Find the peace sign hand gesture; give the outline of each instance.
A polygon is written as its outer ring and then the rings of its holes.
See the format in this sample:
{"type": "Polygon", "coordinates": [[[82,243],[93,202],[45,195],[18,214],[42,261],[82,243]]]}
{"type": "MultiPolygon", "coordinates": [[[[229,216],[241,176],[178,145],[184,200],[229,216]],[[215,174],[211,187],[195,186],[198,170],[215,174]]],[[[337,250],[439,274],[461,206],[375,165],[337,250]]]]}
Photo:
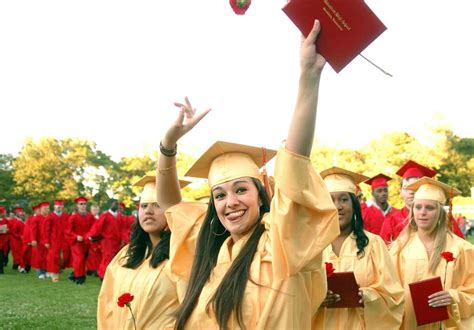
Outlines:
{"type": "Polygon", "coordinates": [[[179,108],[179,113],[177,119],[167,131],[162,142],[163,146],[166,148],[174,148],[178,140],[193,128],[203,118],[212,110],[208,109],[200,113],[196,114],[196,109],[192,107],[188,97],[185,97],[185,101],[184,104],[179,102],[174,102],[174,105],[179,108]]]}

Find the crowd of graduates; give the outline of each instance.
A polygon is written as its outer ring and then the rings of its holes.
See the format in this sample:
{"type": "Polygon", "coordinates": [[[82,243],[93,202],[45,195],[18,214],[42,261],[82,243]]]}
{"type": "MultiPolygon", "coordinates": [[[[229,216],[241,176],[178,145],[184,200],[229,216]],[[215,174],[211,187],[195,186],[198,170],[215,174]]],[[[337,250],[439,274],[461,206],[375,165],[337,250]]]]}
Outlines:
{"type": "MultiPolygon", "coordinates": [[[[179,111],[176,119],[164,133],[160,142],[160,153],[155,176],[146,176],[134,184],[142,188],[137,216],[130,230],[115,201],[97,220],[86,211],[86,198],[78,197],[76,213],[59,220],[61,212],[48,213],[49,203],[41,203],[36,214],[27,221],[21,248],[23,258],[31,251],[31,266],[42,276],[46,270],[54,280],[65,257],[63,241],[51,239],[60,231],[68,244],[75,282],[83,285],[86,270],[96,270],[103,280],[98,299],[97,324],[99,329],[461,329],[474,330],[474,246],[462,238],[445,204],[460,191],[433,178],[437,174],[434,170],[410,160],[398,170],[404,207],[398,210],[388,205],[388,175],[382,173],[371,178],[347,169],[333,167],[317,172],[309,157],[313,147],[320,76],[326,60],[316,51],[315,43],[320,27],[316,20],[313,27],[300,46],[300,74],[296,104],[286,139],[278,151],[221,141],[214,142],[185,173],[188,178],[207,178],[210,194],[208,203],[184,201],[180,190],[187,182],[178,179],[176,157],[179,140],[196,126],[210,111],[197,112],[188,99],[175,103],[179,111]],[[409,285],[438,277],[445,280],[418,304],[430,315],[446,309],[447,317],[422,324],[416,312],[409,285]],[[348,292],[344,285],[329,290],[330,277],[350,272],[355,278],[357,289],[348,292]],[[371,185],[373,199],[366,204],[358,186],[363,183],[371,185]],[[272,157],[276,157],[273,185],[266,174],[265,165],[272,157]],[[343,307],[336,306],[347,295],[357,296],[355,304],[343,307]],[[90,269],[88,257],[98,251],[100,246],[101,257],[92,258],[90,269]],[[39,253],[46,257],[41,263],[39,253]]],[[[10,220],[4,220],[8,228],[1,237],[14,236],[10,220]]],[[[20,270],[26,267],[25,260],[18,259],[20,270]]]]}
{"type": "Polygon", "coordinates": [[[100,215],[98,205],[91,205],[89,212],[87,208],[88,199],[82,195],[74,200],[75,206],[74,211],[68,213],[64,208],[64,200],[54,200],[52,212],[50,202],[44,201],[32,207],[34,214],[26,215],[22,207],[13,207],[8,214],[5,206],[0,206],[0,226],[4,225],[0,235],[0,275],[4,272],[3,268],[11,258],[12,268],[20,273],[29,273],[31,269],[35,269],[38,279],[50,278],[52,282],[59,282],[59,275],[65,268],[72,268],[73,272],[67,276],[72,281],[79,285],[84,284],[87,275],[103,278],[107,265],[121,248],[128,242],[131,226],[136,216],[124,214],[125,205],[114,200],[110,203],[110,208],[100,215]]]}

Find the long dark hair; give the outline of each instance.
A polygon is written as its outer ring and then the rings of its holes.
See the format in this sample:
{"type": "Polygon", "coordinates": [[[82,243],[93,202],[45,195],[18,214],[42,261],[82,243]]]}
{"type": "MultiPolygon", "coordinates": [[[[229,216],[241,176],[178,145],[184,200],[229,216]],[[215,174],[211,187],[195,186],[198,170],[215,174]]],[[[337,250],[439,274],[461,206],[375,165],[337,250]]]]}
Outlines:
{"type": "Polygon", "coordinates": [[[352,202],[353,210],[353,215],[351,220],[352,230],[356,238],[356,244],[358,249],[357,254],[358,258],[364,257],[365,253],[365,247],[369,244],[369,239],[364,232],[364,228],[362,215],[361,210],[360,203],[358,199],[355,194],[349,193],[352,202]]]}
{"type": "Polygon", "coordinates": [[[123,267],[135,269],[141,265],[145,259],[151,255],[150,262],[151,267],[155,268],[164,260],[169,258],[169,252],[171,232],[168,230],[162,231],[159,242],[154,249],[150,239],[149,234],[144,231],[140,225],[137,218],[132,225],[128,250],[125,256],[126,261],[123,267]]]}
{"type": "MultiPolygon", "coordinates": [[[[250,267],[261,236],[265,230],[264,226],[260,221],[265,213],[270,210],[270,203],[262,183],[258,180],[252,179],[257,189],[262,204],[259,209],[260,215],[256,222],[254,230],[222,280],[207,307],[211,304],[214,309],[219,328],[226,329],[229,318],[234,311],[239,325],[243,329],[242,304],[244,293],[249,277],[250,267]]],[[[230,234],[225,229],[218,218],[212,197],[209,203],[208,210],[199,234],[190,278],[185,297],[177,312],[175,329],[184,329],[185,324],[195,307],[201,292],[211,273],[216,263],[221,246],[230,234]]]]}

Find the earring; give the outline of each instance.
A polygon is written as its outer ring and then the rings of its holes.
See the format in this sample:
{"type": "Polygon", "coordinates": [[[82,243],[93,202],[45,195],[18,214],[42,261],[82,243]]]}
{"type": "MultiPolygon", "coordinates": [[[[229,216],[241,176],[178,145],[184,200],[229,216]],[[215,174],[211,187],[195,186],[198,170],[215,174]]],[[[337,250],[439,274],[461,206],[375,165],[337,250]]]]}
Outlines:
{"type": "Polygon", "coordinates": [[[227,230],[224,226],[224,230],[223,232],[218,234],[214,232],[213,228],[214,226],[214,218],[212,218],[210,224],[211,232],[216,236],[220,236],[224,235],[227,231],[227,230]]]}

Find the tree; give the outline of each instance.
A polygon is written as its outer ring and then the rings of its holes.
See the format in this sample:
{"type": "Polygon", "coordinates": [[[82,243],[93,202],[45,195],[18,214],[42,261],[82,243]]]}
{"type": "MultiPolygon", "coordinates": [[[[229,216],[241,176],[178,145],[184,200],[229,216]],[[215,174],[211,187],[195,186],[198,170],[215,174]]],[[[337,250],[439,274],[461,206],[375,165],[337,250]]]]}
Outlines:
{"type": "Polygon", "coordinates": [[[390,177],[394,180],[389,181],[389,201],[391,205],[399,208],[403,206],[403,202],[400,196],[401,180],[395,173],[404,163],[410,159],[431,168],[437,168],[441,162],[442,154],[434,148],[424,145],[414,137],[407,133],[400,132],[384,133],[381,137],[370,142],[362,151],[366,155],[365,160],[365,174],[370,177],[382,172],[390,177]]]}
{"type": "MultiPolygon", "coordinates": [[[[138,201],[141,190],[141,187],[134,187],[133,184],[145,175],[156,175],[156,168],[157,160],[160,155],[155,152],[151,155],[147,155],[130,157],[123,157],[115,168],[111,176],[111,187],[114,197],[125,203],[126,207],[130,207],[138,201]]],[[[209,188],[205,182],[201,181],[184,188],[182,191],[183,198],[187,200],[192,200],[208,192],[209,188]]],[[[177,165],[178,175],[181,179],[194,161],[193,157],[184,153],[177,154],[177,165]]]]}
{"type": "Polygon", "coordinates": [[[455,187],[461,191],[464,196],[469,196],[471,188],[474,184],[473,180],[474,166],[474,138],[461,138],[453,134],[452,130],[445,130],[444,133],[446,138],[444,144],[444,156],[442,159],[442,163],[439,167],[438,170],[440,174],[438,179],[443,182],[455,187]]]}
{"type": "MultiPolygon", "coordinates": [[[[13,179],[15,183],[15,193],[25,196],[32,204],[42,200],[65,199],[70,206],[72,200],[78,196],[84,194],[89,196],[91,182],[90,173],[92,167],[100,170],[101,166],[107,169],[112,167],[113,163],[107,155],[97,150],[94,142],[76,139],[59,140],[52,138],[42,138],[36,142],[31,139],[28,139],[17,157],[13,162],[13,179]]],[[[104,178],[98,175],[96,184],[100,186],[104,178]]]]}
{"type": "Polygon", "coordinates": [[[13,156],[9,154],[0,154],[0,203],[10,203],[17,198],[13,191],[13,170],[12,166],[13,156]]]}
{"type": "Polygon", "coordinates": [[[133,184],[146,174],[155,175],[154,170],[156,162],[154,156],[146,155],[139,157],[138,156],[132,157],[123,157],[117,165],[112,175],[111,188],[115,197],[122,202],[128,207],[132,206],[138,199],[141,188],[132,186],[133,184]]]}
{"type": "MultiPolygon", "coordinates": [[[[395,173],[398,168],[408,160],[411,159],[427,166],[435,168],[441,164],[442,153],[422,144],[415,138],[407,133],[400,132],[384,133],[380,138],[375,139],[359,150],[343,149],[331,148],[323,146],[319,146],[313,150],[313,164],[318,171],[321,171],[332,166],[337,166],[371,177],[383,172],[394,180],[389,181],[389,203],[396,207],[402,207],[403,203],[400,196],[401,179],[395,173]]],[[[369,185],[361,184],[360,186],[363,192],[366,197],[371,196],[371,190],[369,185]]]]}

